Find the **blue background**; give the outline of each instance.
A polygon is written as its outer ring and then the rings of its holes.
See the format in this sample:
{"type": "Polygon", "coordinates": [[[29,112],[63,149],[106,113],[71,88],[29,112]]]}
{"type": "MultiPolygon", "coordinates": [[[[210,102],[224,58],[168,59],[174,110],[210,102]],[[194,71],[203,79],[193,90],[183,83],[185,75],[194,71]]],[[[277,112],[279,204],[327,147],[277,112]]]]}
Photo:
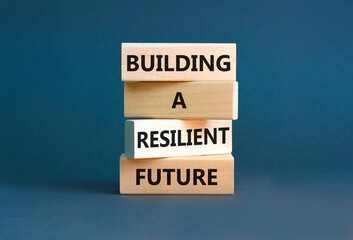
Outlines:
{"type": "Polygon", "coordinates": [[[180,238],[209,239],[353,239],[353,233],[353,53],[353,1],[271,1],[2,1],[0,7],[0,181],[0,239],[175,239],[180,238]],[[236,158],[236,196],[118,196],[118,157],[124,150],[123,85],[120,78],[121,42],[237,42],[237,79],[239,83],[239,119],[234,122],[234,154],[236,158]]]}

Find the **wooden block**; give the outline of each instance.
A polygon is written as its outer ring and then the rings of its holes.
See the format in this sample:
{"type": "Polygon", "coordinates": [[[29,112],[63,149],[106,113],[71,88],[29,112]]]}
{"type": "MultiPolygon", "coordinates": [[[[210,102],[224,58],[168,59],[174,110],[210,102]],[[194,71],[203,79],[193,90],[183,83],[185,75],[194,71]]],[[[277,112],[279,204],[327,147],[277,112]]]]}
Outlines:
{"type": "Polygon", "coordinates": [[[183,43],[122,43],[122,81],[205,81],[223,80],[236,81],[236,44],[217,44],[183,43]]]}
{"type": "Polygon", "coordinates": [[[234,194],[234,159],[231,154],[219,155],[192,156],[186,157],[177,157],[150,159],[129,159],[123,154],[120,158],[120,193],[123,194],[234,194]]]}
{"type": "Polygon", "coordinates": [[[238,115],[238,82],[221,82],[125,82],[124,91],[124,112],[125,118],[156,118],[179,119],[237,119],[238,115]]]}
{"type": "Polygon", "coordinates": [[[127,120],[125,124],[125,153],[128,158],[154,158],[161,157],[182,156],[231,153],[232,149],[232,120],[127,120]]]}

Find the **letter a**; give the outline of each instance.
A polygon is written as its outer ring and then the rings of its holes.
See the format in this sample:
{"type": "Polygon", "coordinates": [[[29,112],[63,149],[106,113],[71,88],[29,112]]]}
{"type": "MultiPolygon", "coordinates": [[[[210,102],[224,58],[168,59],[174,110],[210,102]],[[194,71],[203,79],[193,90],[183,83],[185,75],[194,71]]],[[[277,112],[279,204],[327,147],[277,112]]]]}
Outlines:
{"type": "Polygon", "coordinates": [[[176,105],[182,105],[183,108],[186,108],[186,104],[185,103],[181,92],[177,92],[173,103],[172,108],[176,108],[176,105]],[[180,99],[180,101],[177,100],[180,99]]]}

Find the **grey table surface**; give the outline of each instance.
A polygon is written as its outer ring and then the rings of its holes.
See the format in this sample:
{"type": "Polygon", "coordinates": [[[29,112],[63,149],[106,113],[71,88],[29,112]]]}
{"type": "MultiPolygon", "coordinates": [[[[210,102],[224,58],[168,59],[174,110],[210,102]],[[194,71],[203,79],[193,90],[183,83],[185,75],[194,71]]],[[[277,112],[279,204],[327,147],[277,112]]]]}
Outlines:
{"type": "Polygon", "coordinates": [[[0,190],[0,233],[1,239],[353,239],[353,175],[300,174],[266,175],[243,174],[239,173],[236,178],[236,192],[234,196],[141,195],[118,195],[118,181],[108,182],[67,181],[63,182],[47,181],[22,181],[2,182],[0,190]]]}

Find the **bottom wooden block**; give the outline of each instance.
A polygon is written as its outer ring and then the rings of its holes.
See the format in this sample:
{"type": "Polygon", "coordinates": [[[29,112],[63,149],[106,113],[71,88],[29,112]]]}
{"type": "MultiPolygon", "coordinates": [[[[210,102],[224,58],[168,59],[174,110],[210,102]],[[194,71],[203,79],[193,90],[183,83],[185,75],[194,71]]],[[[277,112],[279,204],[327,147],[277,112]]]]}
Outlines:
{"type": "Polygon", "coordinates": [[[123,194],[234,194],[234,159],[231,154],[194,156],[182,157],[155,158],[151,159],[131,159],[122,154],[120,158],[120,193],[123,194]]]}

